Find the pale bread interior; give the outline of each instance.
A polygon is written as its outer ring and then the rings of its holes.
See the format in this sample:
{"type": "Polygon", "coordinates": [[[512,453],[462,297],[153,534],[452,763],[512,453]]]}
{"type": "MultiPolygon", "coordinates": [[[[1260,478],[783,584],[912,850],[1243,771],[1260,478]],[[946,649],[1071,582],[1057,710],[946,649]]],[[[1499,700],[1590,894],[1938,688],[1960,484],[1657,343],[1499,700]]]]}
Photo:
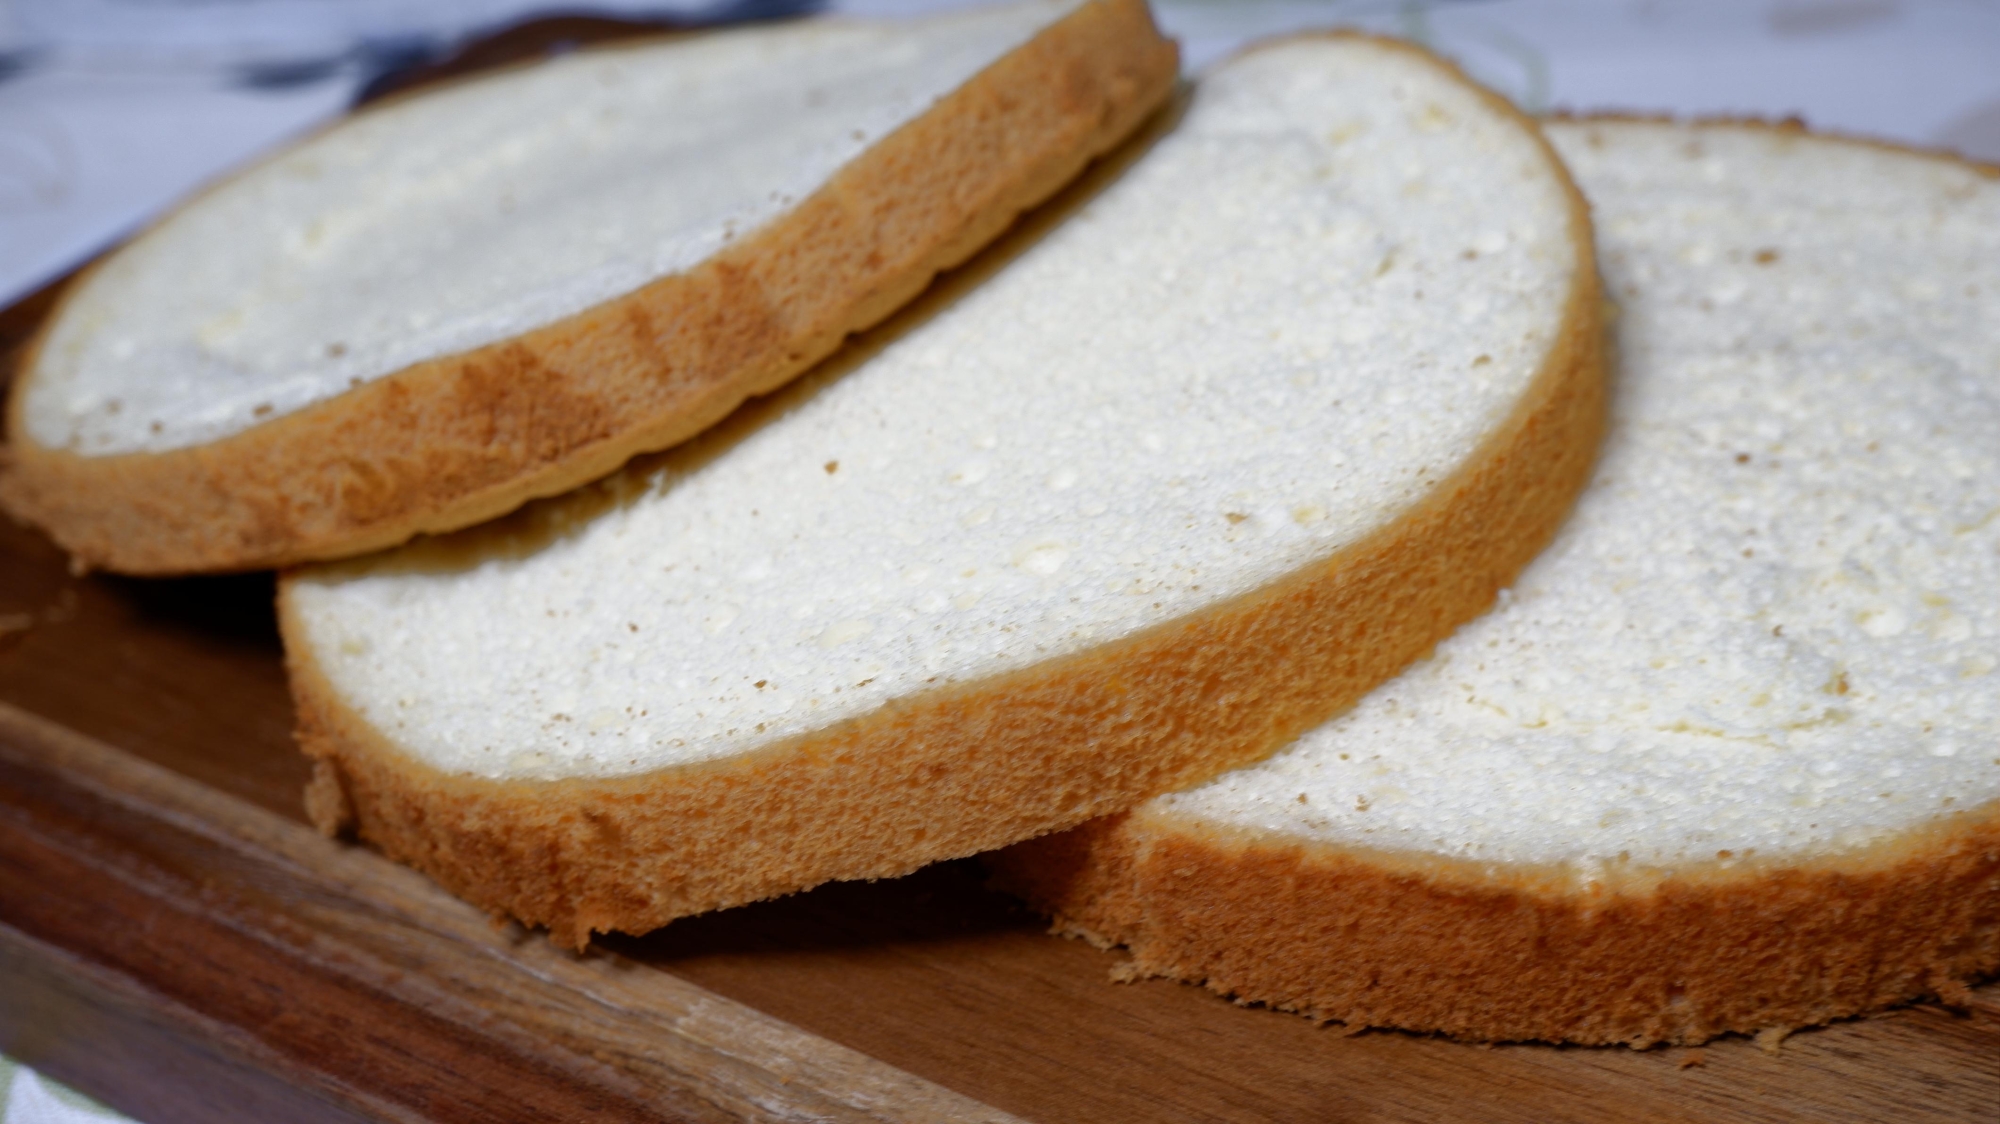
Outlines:
{"type": "Polygon", "coordinates": [[[1143,807],[1149,832],[1222,826],[1263,838],[1561,870],[1577,885],[1834,857],[2000,799],[2000,337],[1991,315],[2000,294],[2000,180],[1957,162],[1767,128],[1608,122],[1551,123],[1547,131],[1593,204],[1608,294],[1621,305],[1612,424],[1597,472],[1567,526],[1497,607],[1352,709],[1268,760],[1143,807]]]}
{"type": "Polygon", "coordinates": [[[810,195],[843,165],[1069,11],[1081,0],[1032,0],[898,22],[812,21],[596,50],[453,85],[362,113],[199,198],[102,265],[72,294],[25,376],[18,433],[37,444],[91,457],[160,452],[211,443],[420,362],[514,337],[690,268],[810,195]]]}
{"type": "Polygon", "coordinates": [[[1257,50],[1207,76],[1181,123],[1115,184],[989,280],[840,375],[804,385],[751,419],[509,526],[298,573],[288,584],[291,635],[342,703],[409,757],[443,772],[512,780],[614,776],[733,757],[927,691],[1080,652],[1246,593],[1319,560],[1396,519],[1500,425],[1550,357],[1579,268],[1567,186],[1519,119],[1423,56],[1356,39],[1301,39],[1257,50]],[[544,541],[510,544],[507,535],[530,524],[557,530],[544,541]]]}

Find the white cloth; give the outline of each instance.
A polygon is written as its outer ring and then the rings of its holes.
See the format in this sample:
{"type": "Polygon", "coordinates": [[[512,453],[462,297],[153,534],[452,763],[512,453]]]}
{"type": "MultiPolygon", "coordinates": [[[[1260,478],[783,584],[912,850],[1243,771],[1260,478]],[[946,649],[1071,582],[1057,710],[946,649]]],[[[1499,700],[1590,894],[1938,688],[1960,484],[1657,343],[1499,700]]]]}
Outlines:
{"type": "Polygon", "coordinates": [[[113,1124],[128,1119],[65,1087],[0,1057],[0,1122],[7,1124],[113,1124]]]}
{"type": "MultiPolygon", "coordinates": [[[[410,5],[390,0],[205,0],[118,10],[155,12],[140,23],[88,19],[112,0],[0,0],[0,58],[26,59],[23,70],[0,82],[0,305],[13,301],[131,230],[195,187],[343,110],[368,73],[365,44],[445,40],[522,14],[535,0],[456,0],[440,5],[410,5]],[[282,76],[287,68],[304,78],[285,84],[245,85],[238,79],[251,72],[282,76]],[[161,10],[200,15],[191,26],[157,18],[161,10]]],[[[1805,116],[1814,125],[2000,158],[2000,5],[1969,0],[1500,0],[1484,3],[1387,0],[1158,0],[1162,23],[1182,40],[1190,67],[1202,67],[1249,39],[1306,27],[1348,24],[1418,38],[1461,60],[1470,71],[1534,111],[1559,108],[1805,116]]],[[[908,13],[945,6],[952,0],[835,0],[834,10],[864,14],[908,13]]],[[[598,0],[587,7],[603,11],[717,10],[697,0],[598,0]]]]}

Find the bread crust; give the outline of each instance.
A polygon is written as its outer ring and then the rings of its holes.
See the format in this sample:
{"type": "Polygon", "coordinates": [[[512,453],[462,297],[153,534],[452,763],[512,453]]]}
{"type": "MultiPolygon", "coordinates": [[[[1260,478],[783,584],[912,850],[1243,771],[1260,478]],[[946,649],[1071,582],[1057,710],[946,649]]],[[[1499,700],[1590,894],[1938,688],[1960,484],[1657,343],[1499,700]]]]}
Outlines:
{"type": "Polygon", "coordinates": [[[315,664],[285,584],[279,601],[303,749],[317,764],[307,806],[323,831],[353,827],[361,837],[487,909],[548,927],[554,940],[581,947],[593,931],[643,932],[682,916],[792,892],[829,880],[886,877],[1083,822],[1257,759],[1361,697],[1485,607],[1551,537],[1586,480],[1604,423],[1604,329],[1587,209],[1551,150],[1544,149],[1567,191],[1577,268],[1553,347],[1522,401],[1486,441],[1401,517],[1347,548],[1254,592],[1075,656],[897,700],[874,712],[734,758],[619,778],[515,782],[445,774],[410,757],[343,703],[315,664]]]}
{"type": "Polygon", "coordinates": [[[0,469],[0,506],[47,531],[83,567],[153,575],[254,569],[349,556],[477,523],[607,474],[634,455],[677,444],[720,419],[747,397],[775,389],[833,351],[847,335],[879,322],[1138,127],[1171,93],[1177,77],[1177,48],[1157,32],[1144,0],[1095,0],[1048,27],[849,163],[793,210],[690,270],[508,340],[418,364],[219,441],[168,452],[91,457],[37,444],[26,435],[22,402],[40,344],[63,310],[60,304],[23,356],[12,397],[10,447],[0,469]]]}
{"type": "MultiPolygon", "coordinates": [[[[1583,885],[1573,871],[1337,846],[1239,830],[1150,808],[1110,817],[988,856],[995,883],[1053,918],[1056,931],[1132,952],[1132,971],[1202,984],[1221,994],[1355,1027],[1394,1027],[1480,1041],[1698,1044],[1723,1033],[1802,1028],[1928,996],[1965,1002],[1968,982],[2000,971],[2000,801],[1930,822],[1872,846],[1817,857],[1755,856],[1680,865],[1671,871],[1612,868],[1583,885]]],[[[1952,161],[1991,178],[2000,168],[1885,142],[1836,138],[1886,151],[1952,161]]],[[[1801,123],[1705,118],[1697,126],[1806,133],[1801,123]]],[[[1667,123],[1672,119],[1606,114],[1569,119],[1667,123]]]]}
{"type": "Polygon", "coordinates": [[[1721,1034],[1813,1025],[1925,996],[1964,1001],[1967,982],[2000,969],[2000,804],[1991,804],[1867,849],[1811,860],[1696,864],[1670,873],[1633,871],[1627,880],[1581,886],[1562,872],[1334,846],[1226,830],[1201,821],[1146,811],[1111,817],[989,856],[996,884],[1053,917],[1059,932],[1130,949],[1136,973],[1198,982],[1224,995],[1355,1027],[1396,1027],[1479,1041],[1535,1040],[1592,1044],[1697,1044],[1721,1034]]]}

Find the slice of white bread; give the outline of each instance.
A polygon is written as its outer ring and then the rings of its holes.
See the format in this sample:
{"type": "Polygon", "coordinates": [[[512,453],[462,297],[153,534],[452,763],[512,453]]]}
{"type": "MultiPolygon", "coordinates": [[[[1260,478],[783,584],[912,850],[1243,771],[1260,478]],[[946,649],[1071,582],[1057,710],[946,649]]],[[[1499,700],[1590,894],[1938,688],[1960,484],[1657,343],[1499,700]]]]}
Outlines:
{"type": "Polygon", "coordinates": [[[349,555],[480,521],[608,473],[633,454],[675,444],[829,354],[847,334],[880,320],[1129,133],[1171,93],[1177,53],[1155,30],[1144,0],[1034,0],[905,22],[810,21],[592,50],[412,95],[362,112],[200,196],[71,285],[23,363],[11,400],[11,467],[0,475],[0,503],[48,531],[82,564],[139,574],[240,569],[349,555]]]}
{"type": "Polygon", "coordinates": [[[1352,709],[1261,764],[994,858],[1000,880],[1093,941],[1129,945],[1138,972],[1204,982],[1219,992],[1357,1026],[1393,1026],[1473,1038],[1648,1043],[1807,1025],[1930,993],[1962,998],[1964,980],[2000,968],[2000,320],[2000,177],[1993,168],[1781,127],[1604,120],[1550,124],[1549,133],[1593,203],[1608,297],[1620,305],[1611,430],[1594,477],[1571,520],[1498,607],[1352,709]]]}
{"type": "Polygon", "coordinates": [[[1221,67],[1127,169],[1107,168],[980,264],[831,366],[662,459],[494,526],[288,577],[280,604],[305,750],[320,762],[308,805],[325,828],[345,824],[469,898],[582,944],[592,930],[645,930],[680,916],[843,879],[886,876],[1071,825],[1259,757],[1359,697],[1487,604],[1550,535],[1583,482],[1601,423],[1602,327],[1586,213],[1533,122],[1418,49],[1357,37],[1314,37],[1269,44],[1221,67]]]}

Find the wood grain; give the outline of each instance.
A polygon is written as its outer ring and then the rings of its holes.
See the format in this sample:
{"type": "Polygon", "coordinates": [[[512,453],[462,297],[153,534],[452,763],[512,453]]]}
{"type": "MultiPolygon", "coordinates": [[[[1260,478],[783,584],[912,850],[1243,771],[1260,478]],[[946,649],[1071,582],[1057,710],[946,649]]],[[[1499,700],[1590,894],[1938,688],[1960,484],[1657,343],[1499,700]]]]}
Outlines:
{"type": "MultiPolygon", "coordinates": [[[[415,874],[306,830],[299,800],[307,769],[295,750],[266,576],[151,582],[74,575],[46,541],[0,518],[0,1048],[154,1124],[221,1121],[840,1120],[1227,1121],[2000,1121],[2000,986],[1980,988],[1968,1010],[1918,1007],[1793,1035],[1775,1055],[1737,1038],[1696,1051],[1506,1046],[1487,1049],[1394,1032],[1351,1036],[1166,981],[1109,983],[1115,956],[1043,935],[1041,922],[983,887],[977,862],[946,863],[893,882],[845,885],[677,923],[647,939],[608,939],[579,959],[515,928],[498,929],[415,874]]],[[[19,344],[48,307],[56,285],[0,314],[0,352],[19,344]]]]}
{"type": "MultiPolygon", "coordinates": [[[[500,931],[414,874],[308,832],[298,809],[304,771],[293,748],[266,578],[153,582],[69,575],[58,552],[25,530],[0,523],[0,622],[27,623],[1,636],[0,757],[0,1046],[154,1122],[232,1119],[546,1119],[548,1090],[594,1089],[600,1119],[755,1119],[759,1070],[794,1099],[844,1067],[868,1067],[875,1083],[848,1100],[896,1105],[903,1119],[976,1119],[982,1104],[1035,1121],[1841,1121],[2000,1120],[2000,989],[1985,987],[1969,1011],[1920,1007],[1795,1035],[1774,1056],[1739,1038],[1700,1051],[1473,1046],[1389,1032],[1351,1036],[1165,981],[1112,985],[1113,955],[1043,935],[1041,922],[983,887],[977,862],[946,863],[899,881],[846,885],[678,923],[646,939],[611,939],[579,961],[518,930],[500,931]],[[737,1098],[670,1098],[728,1073],[737,1098]],[[733,1067],[711,1071],[706,1053],[721,1041],[733,1067]]],[[[568,1100],[563,1118],[592,1119],[568,1100]]]]}
{"type": "Polygon", "coordinates": [[[152,1023],[211,1046],[215,1068],[228,1076],[270,1074],[291,1087],[301,1113],[339,1119],[327,1109],[386,1120],[746,1121],[751,1120],[902,1121],[1010,1118],[663,972],[644,969],[609,951],[577,958],[528,933],[499,927],[410,871],[9,706],[0,706],[0,945],[10,972],[31,982],[0,997],[0,1041],[8,1052],[130,1102],[92,1058],[89,1043],[50,1042],[42,1027],[72,1010],[64,982],[94,1009],[136,1008],[152,1023]]]}

